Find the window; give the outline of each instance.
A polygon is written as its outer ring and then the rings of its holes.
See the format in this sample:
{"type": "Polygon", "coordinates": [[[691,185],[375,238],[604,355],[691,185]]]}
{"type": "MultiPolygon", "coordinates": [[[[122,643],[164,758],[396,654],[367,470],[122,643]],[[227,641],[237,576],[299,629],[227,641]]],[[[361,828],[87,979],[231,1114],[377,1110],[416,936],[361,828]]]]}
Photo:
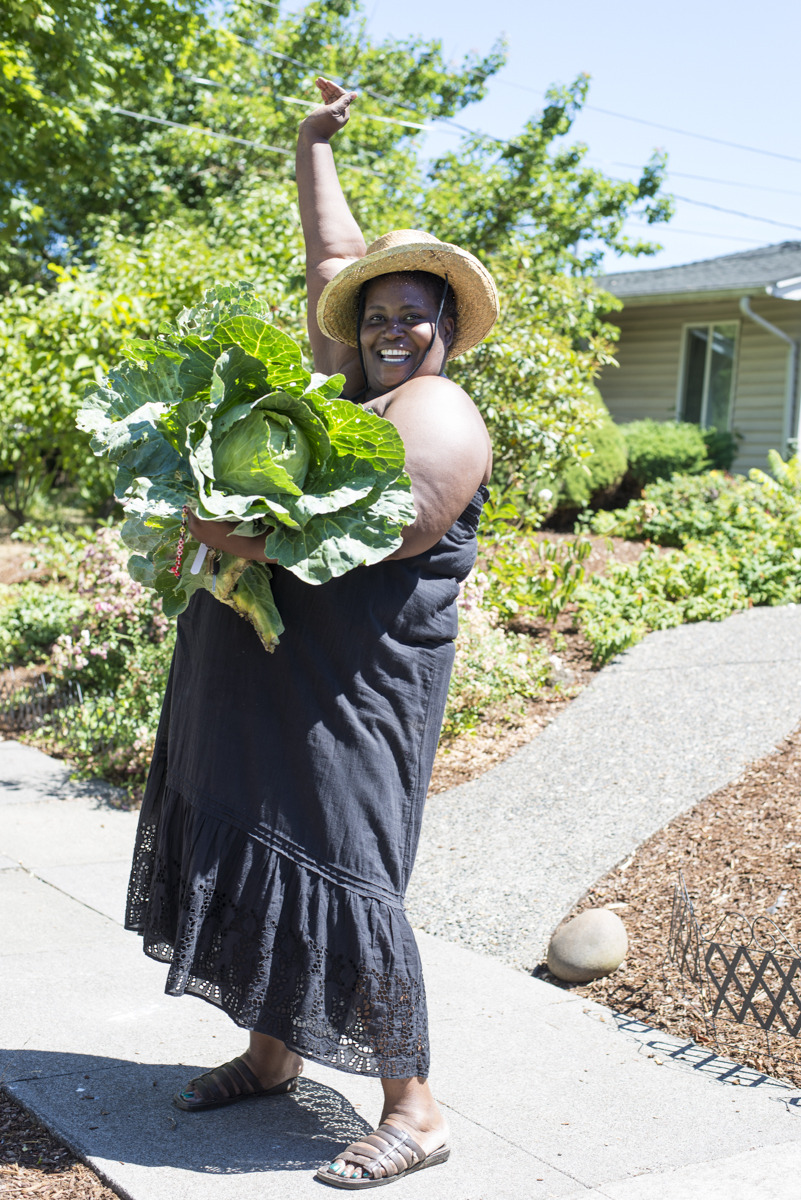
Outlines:
{"type": "Polygon", "coordinates": [[[685,331],[684,366],[680,406],[680,420],[698,424],[705,428],[714,427],[720,430],[729,430],[733,395],[735,355],[738,329],[738,323],[732,323],[688,326],[685,331]]]}

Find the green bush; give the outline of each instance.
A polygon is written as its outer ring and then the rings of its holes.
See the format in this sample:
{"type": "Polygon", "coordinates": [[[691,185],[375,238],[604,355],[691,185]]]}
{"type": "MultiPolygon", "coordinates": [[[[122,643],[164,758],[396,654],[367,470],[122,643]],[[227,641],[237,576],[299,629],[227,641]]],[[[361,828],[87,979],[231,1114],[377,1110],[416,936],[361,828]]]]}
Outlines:
{"type": "Polygon", "coordinates": [[[0,662],[7,664],[22,664],[40,662],[59,637],[70,632],[84,610],[84,602],[57,589],[46,587],[41,582],[27,582],[3,589],[2,606],[0,610],[0,662]]]}
{"type": "Polygon", "coordinates": [[[697,425],[679,422],[662,422],[646,419],[625,424],[620,427],[626,442],[629,471],[634,481],[641,487],[660,479],[668,479],[677,474],[695,474],[705,471],[710,465],[704,433],[697,425]]]}
{"type": "Polygon", "coordinates": [[[8,589],[10,600],[0,612],[0,633],[9,656],[16,653],[16,661],[46,660],[51,691],[81,699],[69,707],[67,719],[57,711],[29,737],[47,751],[68,757],[82,776],[99,776],[119,785],[138,788],[146,778],[175,637],[174,623],[167,621],[151,592],[133,581],[126,571],[127,554],[116,529],[104,527],[96,532],[71,535],[59,531],[27,530],[25,536],[38,539],[30,551],[39,568],[54,574],[50,584],[22,584],[8,589]]]}
{"type": "Polygon", "coordinates": [[[753,470],[749,479],[712,472],[698,476],[681,476],[647,486],[642,497],[617,512],[597,513],[591,523],[592,531],[671,547],[661,555],[654,545],[648,545],[638,563],[613,565],[605,576],[595,576],[579,593],[579,622],[592,644],[596,662],[604,662],[649,632],[688,621],[719,619],[740,608],[801,602],[801,466],[796,458],[785,464],[775,452],[770,456],[774,477],[753,470]]]}
{"type": "Polygon", "coordinates": [[[648,540],[664,546],[681,547],[692,540],[721,538],[734,546],[753,535],[771,538],[787,550],[801,544],[801,494],[754,470],[749,479],[713,471],[695,476],[677,476],[670,480],[657,482],[645,488],[641,499],[634,500],[624,509],[594,514],[590,526],[595,533],[622,537],[631,540],[648,540]]]}
{"type": "Polygon", "coordinates": [[[614,423],[599,393],[593,387],[595,416],[596,423],[588,429],[585,438],[591,452],[588,456],[572,464],[555,479],[554,502],[557,509],[585,509],[599,492],[610,493],[620,484],[627,470],[627,444],[621,428],[614,423]]]}
{"type": "Polygon", "coordinates": [[[586,574],[584,563],[593,548],[587,539],[570,539],[560,542],[506,535],[496,542],[482,536],[482,560],[486,565],[486,602],[503,623],[507,624],[523,613],[537,616],[553,625],[560,614],[573,599],[586,574]]]}
{"type": "Polygon", "coordinates": [[[646,547],[638,563],[613,563],[605,576],[595,576],[580,596],[580,625],[592,645],[594,662],[601,664],[643,638],[649,632],[699,620],[719,620],[749,605],[747,589],[726,553],[699,543],[692,543],[684,550],[671,549],[660,555],[655,546],[646,547]]]}
{"type": "Polygon", "coordinates": [[[710,468],[729,472],[738,453],[740,437],[726,430],[719,431],[713,427],[702,431],[710,468]]]}
{"type": "Polygon", "coordinates": [[[528,635],[507,632],[500,626],[498,613],[489,605],[487,597],[488,578],[479,572],[471,576],[463,588],[459,603],[460,626],[451,681],[442,730],[442,738],[446,741],[474,729],[489,716],[511,722],[525,711],[526,700],[539,695],[548,683],[551,667],[546,648],[536,645],[528,635]]]}

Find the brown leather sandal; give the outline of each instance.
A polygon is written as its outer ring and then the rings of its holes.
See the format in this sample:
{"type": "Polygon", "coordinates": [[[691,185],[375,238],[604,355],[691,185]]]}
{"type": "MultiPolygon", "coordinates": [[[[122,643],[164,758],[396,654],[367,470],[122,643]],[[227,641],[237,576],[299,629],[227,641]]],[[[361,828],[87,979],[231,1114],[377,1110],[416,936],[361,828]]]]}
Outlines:
{"type": "Polygon", "coordinates": [[[173,1096],[173,1103],[179,1108],[186,1111],[194,1111],[211,1109],[253,1098],[284,1095],[298,1090],[298,1075],[270,1088],[264,1088],[241,1056],[190,1081],[185,1091],[173,1096]]]}
{"type": "Polygon", "coordinates": [[[329,1169],[334,1164],[327,1164],[317,1171],[316,1176],[320,1181],[335,1187],[353,1190],[376,1187],[393,1182],[402,1176],[447,1161],[451,1149],[446,1143],[427,1155],[408,1133],[397,1126],[385,1123],[372,1133],[347,1147],[334,1161],[343,1161],[360,1167],[363,1173],[361,1177],[344,1177],[329,1169]]]}

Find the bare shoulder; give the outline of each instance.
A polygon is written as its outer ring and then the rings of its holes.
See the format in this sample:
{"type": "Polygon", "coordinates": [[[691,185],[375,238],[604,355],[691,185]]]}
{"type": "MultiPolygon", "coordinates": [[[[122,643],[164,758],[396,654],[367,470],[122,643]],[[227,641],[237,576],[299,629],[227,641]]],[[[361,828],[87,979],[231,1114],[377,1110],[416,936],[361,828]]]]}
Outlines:
{"type": "Polygon", "coordinates": [[[444,376],[420,376],[411,379],[375,402],[377,409],[379,404],[383,404],[383,414],[387,415],[389,409],[399,410],[406,407],[427,407],[433,412],[444,407],[453,413],[460,409],[478,411],[467,393],[456,383],[444,376]]]}
{"type": "Polygon", "coordinates": [[[480,483],[488,476],[491,465],[490,441],[484,422],[474,402],[461,387],[443,376],[414,378],[377,402],[376,410],[397,426],[408,452],[424,454],[427,458],[446,451],[455,470],[466,469],[472,477],[480,466],[480,483]]]}
{"type": "Polygon", "coordinates": [[[403,546],[390,557],[396,558],[411,557],[435,545],[465,509],[481,483],[489,481],[492,468],[492,456],[489,436],[480,413],[468,395],[457,385],[443,377],[422,377],[409,381],[371,406],[395,425],[404,444],[406,469],[411,480],[417,514],[416,521],[403,532],[403,546]]]}

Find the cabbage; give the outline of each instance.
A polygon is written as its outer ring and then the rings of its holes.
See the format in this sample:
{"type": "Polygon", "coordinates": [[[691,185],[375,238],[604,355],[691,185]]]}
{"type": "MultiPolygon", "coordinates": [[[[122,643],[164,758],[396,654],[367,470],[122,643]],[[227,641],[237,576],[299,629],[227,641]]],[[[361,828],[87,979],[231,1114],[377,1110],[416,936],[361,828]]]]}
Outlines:
{"type": "Polygon", "coordinates": [[[345,379],[310,374],[296,342],[265,320],[266,309],[249,283],[212,288],[197,307],[182,312],[174,326],[164,326],[154,340],[132,340],[123,347],[127,359],[85,394],[78,418],[79,428],[92,433],[92,449],[117,465],[115,492],[127,512],[121,536],[132,552],[128,565],[131,576],[157,592],[168,617],[184,611],[193,592],[202,586],[251,622],[267,650],[273,650],[284,627],[271,595],[271,567],[226,554],[206,556],[197,575],[190,572],[199,548],[188,539],[178,577],[173,573],[180,534],[182,505],[189,504],[204,519],[236,522],[236,532],[251,536],[266,531],[265,554],[309,583],[317,585],[356,567],[380,561],[402,544],[401,531],[415,516],[401,438],[391,423],[338,396],[345,379]]]}
{"type": "Polygon", "coordinates": [[[213,449],[213,464],[215,476],[221,486],[235,492],[250,494],[269,495],[295,485],[299,495],[308,471],[311,454],[308,440],[300,429],[293,424],[288,416],[258,408],[236,424],[213,449]],[[275,468],[279,468],[283,475],[279,475],[275,468]]]}

